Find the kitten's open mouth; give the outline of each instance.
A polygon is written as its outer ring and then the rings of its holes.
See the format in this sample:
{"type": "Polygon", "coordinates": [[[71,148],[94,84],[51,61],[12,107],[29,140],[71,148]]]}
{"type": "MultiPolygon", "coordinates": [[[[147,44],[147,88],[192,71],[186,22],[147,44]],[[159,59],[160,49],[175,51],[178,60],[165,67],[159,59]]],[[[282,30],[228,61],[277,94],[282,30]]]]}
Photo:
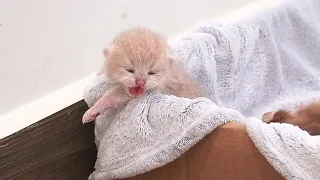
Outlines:
{"type": "Polygon", "coordinates": [[[144,91],[144,89],[142,87],[138,86],[136,87],[130,87],[129,90],[130,94],[135,95],[133,96],[138,96],[142,94],[144,91]]]}

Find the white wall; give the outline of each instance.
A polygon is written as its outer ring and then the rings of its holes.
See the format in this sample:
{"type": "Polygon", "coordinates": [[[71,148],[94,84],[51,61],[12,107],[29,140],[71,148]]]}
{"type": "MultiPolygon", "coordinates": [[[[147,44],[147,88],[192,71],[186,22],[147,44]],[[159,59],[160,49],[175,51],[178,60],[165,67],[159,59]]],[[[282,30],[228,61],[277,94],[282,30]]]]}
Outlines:
{"type": "Polygon", "coordinates": [[[95,72],[102,63],[101,49],[105,46],[114,35],[125,28],[138,25],[150,27],[169,36],[190,27],[199,19],[209,19],[241,7],[255,0],[152,0],[53,0],[21,0],[17,1],[7,0],[0,0],[0,7],[0,112],[0,116],[24,104],[77,80],[95,72]]]}

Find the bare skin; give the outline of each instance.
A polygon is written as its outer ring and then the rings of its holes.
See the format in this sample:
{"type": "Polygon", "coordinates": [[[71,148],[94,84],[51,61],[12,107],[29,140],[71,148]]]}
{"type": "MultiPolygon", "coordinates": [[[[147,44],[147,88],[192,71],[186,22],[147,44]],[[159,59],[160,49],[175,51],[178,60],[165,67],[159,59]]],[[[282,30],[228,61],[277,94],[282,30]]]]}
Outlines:
{"type": "Polygon", "coordinates": [[[182,69],[177,63],[174,57],[170,52],[167,44],[161,36],[150,30],[141,28],[135,28],[123,32],[116,37],[110,47],[104,50],[105,62],[105,66],[98,74],[104,73],[116,86],[116,87],[107,91],[84,115],[82,121],[83,123],[87,123],[93,120],[107,109],[115,106],[120,103],[126,102],[133,98],[141,96],[151,89],[154,89],[166,94],[171,94],[179,97],[183,97],[193,99],[201,96],[201,91],[199,87],[182,69]]]}
{"type": "Polygon", "coordinates": [[[281,109],[277,111],[265,113],[262,118],[263,121],[267,123],[275,122],[292,124],[297,126],[303,130],[307,131],[310,135],[320,135],[320,102],[316,102],[306,105],[301,105],[295,112],[291,112],[286,110],[281,109]]]}

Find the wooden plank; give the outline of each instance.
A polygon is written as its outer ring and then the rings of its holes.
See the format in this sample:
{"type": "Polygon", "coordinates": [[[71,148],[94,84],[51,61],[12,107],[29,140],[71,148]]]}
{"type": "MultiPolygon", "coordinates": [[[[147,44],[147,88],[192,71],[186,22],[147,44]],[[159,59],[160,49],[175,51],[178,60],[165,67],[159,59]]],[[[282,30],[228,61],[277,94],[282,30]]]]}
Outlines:
{"type": "Polygon", "coordinates": [[[94,163],[96,159],[96,148],[94,142],[94,124],[90,123],[83,125],[81,121],[82,115],[88,108],[84,101],[80,101],[38,122],[15,133],[10,136],[0,140],[0,180],[17,180],[42,179],[77,180],[86,179],[93,170],[94,163]]]}

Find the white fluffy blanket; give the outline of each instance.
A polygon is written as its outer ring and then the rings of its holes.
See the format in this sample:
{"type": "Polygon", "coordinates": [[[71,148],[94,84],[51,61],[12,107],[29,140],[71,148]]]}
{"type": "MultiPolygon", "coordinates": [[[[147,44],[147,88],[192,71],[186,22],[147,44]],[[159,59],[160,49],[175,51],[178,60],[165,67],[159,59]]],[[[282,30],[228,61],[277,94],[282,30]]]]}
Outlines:
{"type": "MultiPolygon", "coordinates": [[[[206,93],[206,98],[200,98],[192,100],[151,92],[143,97],[135,99],[115,109],[109,109],[96,120],[95,132],[98,155],[94,171],[89,178],[93,180],[102,180],[128,177],[143,173],[164,165],[179,157],[205,136],[216,128],[230,121],[237,121],[246,125],[249,134],[257,147],[275,169],[288,179],[320,179],[320,137],[310,136],[298,128],[291,125],[279,124],[272,124],[268,125],[261,122],[260,117],[264,112],[284,107],[289,109],[295,107],[301,102],[312,101],[320,96],[320,0],[292,0],[281,3],[277,6],[264,11],[249,18],[232,24],[219,24],[209,21],[200,22],[184,35],[173,48],[177,55],[181,57],[181,61],[187,72],[201,84],[206,93]],[[244,117],[256,117],[246,119],[244,117]]],[[[88,86],[85,92],[85,99],[89,106],[93,105],[102,94],[110,85],[106,83],[104,77],[100,76],[88,86]]]]}

